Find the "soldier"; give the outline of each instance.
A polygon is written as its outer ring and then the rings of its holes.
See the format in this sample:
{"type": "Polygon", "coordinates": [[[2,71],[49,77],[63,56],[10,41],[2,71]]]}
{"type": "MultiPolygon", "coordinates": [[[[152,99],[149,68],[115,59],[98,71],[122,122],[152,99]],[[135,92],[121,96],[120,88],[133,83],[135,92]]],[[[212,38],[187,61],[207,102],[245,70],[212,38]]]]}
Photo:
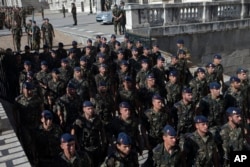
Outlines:
{"type": "Polygon", "coordinates": [[[56,103],[58,104],[56,106],[57,110],[57,114],[59,118],[60,122],[60,124],[65,132],[69,132],[71,129],[74,121],[79,117],[81,109],[81,103],[82,103],[80,98],[76,93],[76,88],[74,84],[72,83],[68,83],[66,90],[66,93],[58,99],[56,103]]]}
{"type": "Polygon", "coordinates": [[[190,81],[189,85],[192,90],[193,100],[196,104],[198,104],[200,100],[208,94],[208,89],[206,80],[205,75],[205,70],[203,68],[199,68],[196,70],[197,76],[190,81]]]}
{"type": "Polygon", "coordinates": [[[143,49],[143,54],[141,55],[141,59],[147,59],[148,61],[149,66],[150,68],[153,67],[153,54],[150,53],[150,48],[146,46],[144,46],[143,49]]]}
{"type": "Polygon", "coordinates": [[[120,133],[119,133],[116,141],[115,148],[111,154],[106,157],[104,162],[102,163],[101,167],[112,167],[116,166],[119,167],[123,166],[130,167],[139,167],[138,157],[136,153],[134,152],[133,151],[131,147],[132,142],[130,136],[123,132],[122,132],[120,133]]]}
{"type": "Polygon", "coordinates": [[[161,56],[161,52],[159,50],[159,45],[158,44],[154,44],[152,50],[152,59],[153,63],[152,61],[153,65],[152,63],[153,66],[156,65],[157,61],[157,58],[161,56]]]}
{"type": "Polygon", "coordinates": [[[68,66],[72,69],[74,69],[74,67],[79,66],[79,60],[76,56],[77,52],[75,49],[71,48],[72,49],[69,49],[68,53],[69,53],[67,58],[66,58],[68,62],[68,66]]]}
{"type": "Polygon", "coordinates": [[[56,163],[55,167],[81,167],[83,166],[94,167],[91,160],[86,152],[80,151],[76,151],[76,139],[72,135],[68,133],[64,133],[61,137],[61,142],[60,146],[62,150],[62,151],[57,159],[57,165],[56,163]]]}
{"type": "Polygon", "coordinates": [[[114,51],[116,42],[117,42],[116,37],[116,35],[112,34],[111,37],[110,41],[108,43],[110,50],[110,52],[114,51]]]}
{"type": "Polygon", "coordinates": [[[178,82],[178,75],[177,71],[170,71],[169,74],[169,80],[166,85],[165,90],[166,88],[166,102],[167,106],[171,109],[175,103],[176,103],[181,100],[181,86],[178,82]]]}
{"type": "Polygon", "coordinates": [[[165,125],[169,124],[171,119],[170,120],[170,116],[168,112],[164,111],[163,100],[163,98],[157,94],[156,94],[152,96],[152,108],[147,109],[144,113],[143,117],[142,118],[145,124],[144,124],[148,133],[149,143],[151,148],[153,148],[158,144],[162,142],[162,133],[161,131],[165,125]]]}
{"type": "Polygon", "coordinates": [[[33,85],[27,82],[24,82],[22,86],[22,93],[20,96],[16,97],[15,102],[16,111],[14,116],[17,129],[17,133],[20,140],[24,148],[26,154],[31,164],[34,164],[34,142],[33,134],[34,128],[38,126],[40,117],[40,113],[41,114],[43,109],[42,100],[37,96],[33,95],[33,85]]]}
{"type": "Polygon", "coordinates": [[[31,71],[32,71],[32,69],[31,62],[27,60],[26,61],[25,60],[23,64],[25,65],[23,65],[24,69],[20,72],[19,77],[19,85],[24,82],[27,78],[25,77],[27,77],[27,73],[31,71]]]}
{"type": "Polygon", "coordinates": [[[186,162],[188,167],[194,166],[201,167],[209,167],[213,166],[215,167],[219,167],[218,154],[217,148],[212,134],[208,131],[208,122],[207,118],[201,115],[199,115],[194,118],[194,120],[196,131],[189,135],[186,139],[184,145],[184,153],[185,151],[187,157],[186,162]]]}
{"type": "Polygon", "coordinates": [[[30,34],[32,35],[32,49],[34,49],[34,50],[39,52],[40,46],[41,35],[40,28],[36,25],[36,21],[33,21],[33,26],[32,30],[30,34]]]}
{"type": "Polygon", "coordinates": [[[129,37],[126,33],[124,36],[124,39],[121,43],[121,47],[124,51],[127,47],[127,43],[129,39],[129,37]]]}
{"type": "Polygon", "coordinates": [[[151,72],[149,65],[149,60],[147,59],[142,59],[141,62],[141,70],[137,73],[136,78],[136,88],[138,89],[142,88],[146,86],[146,79],[147,77],[151,72]]]}
{"type": "Polygon", "coordinates": [[[62,42],[59,42],[58,45],[58,49],[56,50],[56,54],[60,60],[67,57],[67,52],[64,48],[63,49],[64,45],[62,42]]]}
{"type": "Polygon", "coordinates": [[[44,9],[41,5],[41,11],[42,21],[44,18],[44,9]]]}
{"type": "Polygon", "coordinates": [[[91,57],[95,57],[97,53],[97,47],[92,45],[92,41],[89,37],[89,39],[87,39],[87,44],[82,50],[82,55],[85,55],[86,53],[86,49],[90,49],[89,53],[91,57]]]}
{"type": "Polygon", "coordinates": [[[27,32],[27,42],[28,46],[32,47],[31,44],[32,46],[31,42],[32,44],[32,35],[30,33],[32,30],[32,20],[28,20],[30,21],[26,24],[25,29],[26,34],[27,32]]]}
{"type": "Polygon", "coordinates": [[[125,33],[126,31],[125,27],[126,23],[126,13],[124,9],[125,4],[123,0],[122,2],[121,0],[119,8],[120,9],[122,13],[121,24],[121,33],[122,31],[121,35],[125,33]]]}
{"type": "MultiPolygon", "coordinates": [[[[241,89],[241,80],[237,77],[233,76],[231,77],[230,78],[230,86],[226,92],[225,92],[224,96],[225,102],[225,106],[226,108],[231,107],[237,107],[241,109],[242,110],[244,110],[246,106],[246,100],[241,89]]],[[[245,120],[245,117],[243,117],[243,120],[245,120]]],[[[243,116],[245,116],[244,114],[243,116]]]]}
{"type": "Polygon", "coordinates": [[[72,6],[71,11],[73,18],[74,23],[73,26],[76,26],[77,24],[77,10],[75,4],[76,3],[71,3],[71,8],[72,6]]]}
{"type": "Polygon", "coordinates": [[[175,103],[173,108],[172,109],[172,113],[171,113],[173,118],[174,126],[177,130],[177,135],[181,137],[186,133],[191,133],[194,129],[192,122],[193,122],[193,119],[196,114],[196,108],[194,103],[192,100],[192,90],[189,88],[183,88],[182,93],[182,98],[179,102],[175,103]]]}
{"type": "Polygon", "coordinates": [[[45,18],[44,21],[45,21],[42,25],[41,27],[43,39],[44,39],[45,44],[49,46],[49,49],[52,49],[53,43],[53,38],[55,38],[55,35],[53,27],[51,23],[49,23],[49,19],[47,18],[45,18]]]}
{"type": "Polygon", "coordinates": [[[175,130],[172,126],[168,125],[167,125],[163,128],[162,133],[163,131],[163,142],[157,145],[153,150],[153,155],[154,167],[169,167],[167,166],[181,167],[185,166],[185,161],[183,161],[184,158],[180,148],[177,144],[177,134],[175,130]]]}
{"type": "Polygon", "coordinates": [[[72,48],[69,49],[74,49],[76,53],[76,56],[79,60],[82,55],[81,49],[79,47],[78,49],[78,45],[77,41],[72,41],[72,48]]]}
{"type": "Polygon", "coordinates": [[[191,79],[193,79],[193,77],[188,67],[188,60],[186,58],[186,52],[184,50],[180,49],[178,52],[178,60],[179,58],[178,62],[180,69],[181,73],[180,71],[181,78],[180,76],[180,83],[183,85],[188,85],[191,79]]]}
{"type": "Polygon", "coordinates": [[[137,73],[140,71],[141,67],[140,58],[138,54],[138,49],[135,47],[133,47],[132,50],[132,57],[128,60],[130,67],[132,78],[134,80],[135,80],[137,73]]]}
{"type": "Polygon", "coordinates": [[[121,24],[120,24],[122,16],[123,15],[121,10],[118,8],[117,4],[115,4],[112,11],[112,15],[114,22],[113,20],[114,26],[114,31],[116,36],[117,34],[117,26],[118,28],[119,33],[121,36],[121,24]]]}
{"type": "Polygon", "coordinates": [[[85,150],[89,155],[93,163],[93,166],[98,166],[103,161],[104,157],[102,156],[105,152],[107,147],[107,143],[106,136],[102,122],[100,118],[96,115],[93,104],[89,101],[84,101],[82,106],[83,108],[82,109],[83,113],[74,121],[73,125],[73,129],[71,133],[76,136],[80,150],[85,150]]]}
{"type": "Polygon", "coordinates": [[[132,40],[130,40],[127,42],[127,46],[124,51],[125,59],[128,59],[132,57],[132,52],[133,44],[134,44],[132,40]]]}
{"type": "Polygon", "coordinates": [[[76,91],[78,95],[79,95],[82,102],[91,99],[89,98],[94,96],[92,95],[91,97],[91,91],[89,83],[87,79],[88,78],[84,78],[82,73],[81,72],[81,68],[79,67],[75,67],[74,70],[74,74],[73,78],[69,81],[69,83],[73,83],[76,87],[76,91]]]}
{"type": "Polygon", "coordinates": [[[184,40],[182,39],[178,39],[176,44],[177,46],[177,55],[179,52],[179,50],[184,50],[186,54],[185,59],[187,60],[191,60],[191,56],[190,52],[184,45],[184,40]]]}
{"type": "Polygon", "coordinates": [[[201,100],[197,109],[197,112],[200,114],[204,115],[208,120],[209,131],[211,132],[215,139],[216,144],[218,145],[222,144],[221,143],[219,135],[220,127],[224,124],[225,120],[225,106],[224,99],[222,95],[220,95],[220,90],[221,86],[220,84],[216,82],[213,82],[209,84],[210,92],[210,94],[209,94],[203,98],[201,100]]]}
{"type": "Polygon", "coordinates": [[[107,86],[105,82],[100,82],[98,86],[97,84],[97,93],[94,97],[94,101],[93,103],[95,106],[95,110],[96,112],[99,116],[102,121],[103,124],[106,132],[107,132],[107,128],[110,124],[112,120],[113,116],[115,116],[115,103],[112,96],[107,91],[107,86]]]}
{"type": "Polygon", "coordinates": [[[214,70],[216,74],[216,78],[220,79],[219,80],[218,82],[222,85],[223,91],[224,93],[225,89],[224,79],[223,75],[224,69],[221,63],[222,57],[220,54],[215,54],[213,58],[213,63],[215,66],[215,70],[214,70]]]}
{"type": "Polygon", "coordinates": [[[143,53],[143,51],[144,47],[141,40],[137,40],[135,44],[136,47],[138,52],[139,58],[143,53]]]}
{"type": "Polygon", "coordinates": [[[62,59],[61,60],[61,66],[58,70],[60,71],[60,78],[67,84],[69,80],[73,77],[73,69],[69,66],[68,62],[69,63],[68,59],[66,58],[62,59]]]}
{"type": "Polygon", "coordinates": [[[209,84],[212,82],[219,82],[219,78],[218,80],[216,73],[215,72],[215,65],[212,63],[208,63],[206,66],[206,74],[205,72],[206,78],[205,76],[206,80],[207,83],[209,88],[209,84]]]}
{"type": "Polygon", "coordinates": [[[230,153],[234,151],[243,151],[245,142],[243,129],[241,126],[241,122],[242,118],[241,115],[241,111],[239,108],[233,107],[229,107],[226,111],[228,122],[221,127],[220,135],[222,140],[223,156],[222,154],[223,160],[223,166],[229,167],[230,165],[230,153]]]}
{"type": "MultiPolygon", "coordinates": [[[[125,77],[127,76],[131,77],[130,73],[129,69],[129,65],[127,61],[126,60],[122,60],[119,64],[119,67],[117,71],[117,77],[116,75],[117,81],[117,83],[116,83],[118,87],[118,88],[122,88],[123,86],[123,82],[125,77]]],[[[133,82],[132,78],[131,78],[131,82],[133,82]]]]}
{"type": "Polygon", "coordinates": [[[63,18],[65,18],[66,10],[64,4],[62,4],[62,8],[63,18]]]}
{"type": "Polygon", "coordinates": [[[183,86],[183,80],[185,73],[183,71],[183,67],[182,69],[180,62],[179,64],[179,59],[178,55],[173,54],[172,56],[171,54],[171,60],[169,64],[167,64],[168,70],[171,71],[177,71],[178,75],[178,81],[180,84],[183,89],[184,84],[183,86]]]}
{"type": "Polygon", "coordinates": [[[99,49],[102,42],[101,41],[101,36],[100,35],[96,35],[96,39],[93,45],[94,46],[95,46],[97,50],[96,49],[97,53],[101,50],[99,49]]]}
{"type": "Polygon", "coordinates": [[[17,51],[18,52],[22,51],[20,50],[21,46],[21,44],[22,30],[21,25],[18,25],[16,21],[14,21],[14,25],[12,27],[12,31],[13,39],[14,47],[17,51]]]}
{"type": "Polygon", "coordinates": [[[27,15],[26,17],[27,13],[26,10],[24,7],[22,7],[20,12],[22,21],[20,22],[22,22],[22,26],[25,27],[26,27],[26,19],[27,15]]]}
{"type": "Polygon", "coordinates": [[[36,154],[37,162],[37,166],[40,167],[46,167],[46,166],[50,167],[54,167],[55,163],[56,163],[55,160],[60,152],[60,138],[62,134],[62,131],[58,125],[54,124],[53,119],[53,115],[50,111],[46,110],[44,110],[41,115],[41,123],[37,129],[35,131],[34,136],[36,154]]]}

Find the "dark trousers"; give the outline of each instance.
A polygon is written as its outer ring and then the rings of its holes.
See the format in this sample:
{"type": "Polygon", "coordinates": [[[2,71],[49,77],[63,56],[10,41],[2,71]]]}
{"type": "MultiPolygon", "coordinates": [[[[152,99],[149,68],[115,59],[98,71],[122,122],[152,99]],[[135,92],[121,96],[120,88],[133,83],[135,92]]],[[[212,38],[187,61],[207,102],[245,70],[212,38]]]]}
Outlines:
{"type": "Polygon", "coordinates": [[[77,18],[76,14],[73,14],[74,25],[77,25],[77,18]]]}

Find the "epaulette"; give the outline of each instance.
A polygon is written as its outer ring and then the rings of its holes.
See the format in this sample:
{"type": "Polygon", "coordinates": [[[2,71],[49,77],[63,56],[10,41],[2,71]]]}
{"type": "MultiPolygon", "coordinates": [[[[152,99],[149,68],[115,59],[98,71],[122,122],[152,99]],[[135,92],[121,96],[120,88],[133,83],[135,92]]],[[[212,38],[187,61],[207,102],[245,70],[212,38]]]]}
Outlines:
{"type": "Polygon", "coordinates": [[[21,99],[22,95],[20,95],[16,97],[15,100],[15,101],[19,101],[21,99]]]}

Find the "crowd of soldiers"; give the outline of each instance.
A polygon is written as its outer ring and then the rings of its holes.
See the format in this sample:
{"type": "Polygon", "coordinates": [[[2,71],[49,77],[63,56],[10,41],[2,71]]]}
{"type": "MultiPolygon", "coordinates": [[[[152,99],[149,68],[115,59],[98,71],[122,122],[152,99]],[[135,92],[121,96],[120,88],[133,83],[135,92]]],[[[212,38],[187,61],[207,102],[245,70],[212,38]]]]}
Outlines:
{"type": "Polygon", "coordinates": [[[216,53],[205,68],[199,67],[192,76],[187,65],[191,58],[191,52],[185,47],[183,39],[178,40],[176,45],[177,51],[171,55],[171,62],[167,62],[160,50],[158,45],[154,44],[151,48],[142,45],[142,41],[131,41],[126,34],[123,42],[116,41],[116,35],[111,35],[110,40],[97,34],[95,42],[88,38],[85,48],[79,48],[77,41],[72,41],[72,48],[65,50],[63,43],[59,43],[56,50],[45,44],[42,52],[31,52],[30,46],[25,46],[24,53],[15,52],[15,61],[16,70],[19,74],[18,79],[19,86],[16,90],[19,94],[15,99],[15,119],[18,135],[31,164],[38,167],[75,166],[130,167],[139,166],[138,157],[144,150],[148,150],[148,159],[142,166],[176,166],[198,166],[202,167],[221,166],[229,166],[230,152],[235,151],[249,150],[249,91],[248,70],[241,68],[230,78],[229,85],[225,84],[223,78],[223,68],[221,64],[222,56],[216,53]]]}

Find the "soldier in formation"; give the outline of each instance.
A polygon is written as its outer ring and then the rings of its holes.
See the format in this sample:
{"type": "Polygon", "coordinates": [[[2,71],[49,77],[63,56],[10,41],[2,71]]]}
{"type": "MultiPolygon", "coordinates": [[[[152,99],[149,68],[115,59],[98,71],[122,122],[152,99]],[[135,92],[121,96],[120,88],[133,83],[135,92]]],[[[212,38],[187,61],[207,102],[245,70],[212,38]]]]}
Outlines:
{"type": "MultiPolygon", "coordinates": [[[[229,81],[228,90],[218,73],[223,73],[223,68],[220,62],[222,58],[219,54],[213,55],[212,62],[207,64],[206,69],[197,68],[195,78],[184,78],[187,73],[187,52],[184,47],[180,47],[177,55],[171,55],[171,64],[167,63],[157,44],[152,49],[143,45],[141,41],[133,41],[126,39],[122,45],[116,39],[116,35],[112,35],[108,44],[106,37],[98,37],[94,47],[90,38],[84,48],[77,47],[77,42],[73,41],[70,50],[63,49],[63,43],[59,43],[56,51],[50,49],[51,45],[44,45],[42,53],[33,53],[28,45],[24,47],[25,52],[21,54],[16,54],[18,61],[20,91],[16,98],[15,122],[18,128],[18,136],[31,163],[38,166],[82,166],[83,163],[88,166],[138,166],[137,156],[143,154],[143,150],[148,150],[148,159],[144,165],[153,166],[209,166],[228,165],[230,151],[238,151],[249,150],[248,140],[249,132],[249,99],[248,95],[249,85],[247,75],[248,71],[243,68],[239,68],[229,81]]],[[[48,27],[42,36],[48,36],[53,32],[46,32],[52,28],[46,23],[48,27]]],[[[36,26],[33,22],[31,27],[36,26]]]]}

